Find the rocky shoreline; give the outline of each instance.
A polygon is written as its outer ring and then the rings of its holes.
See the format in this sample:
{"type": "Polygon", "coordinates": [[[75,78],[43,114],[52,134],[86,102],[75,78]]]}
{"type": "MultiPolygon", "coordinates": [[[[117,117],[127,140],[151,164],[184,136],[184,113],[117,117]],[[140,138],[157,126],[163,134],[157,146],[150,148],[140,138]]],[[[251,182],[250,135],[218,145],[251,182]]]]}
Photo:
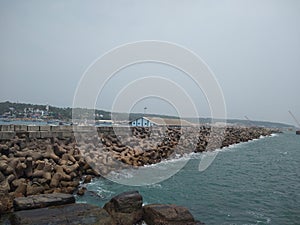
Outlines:
{"type": "Polygon", "coordinates": [[[163,160],[193,152],[198,152],[209,151],[242,142],[244,142],[264,136],[268,136],[277,131],[265,128],[229,127],[220,135],[222,129],[216,129],[212,130],[210,126],[202,126],[200,129],[183,127],[183,128],[168,127],[151,129],[138,127],[132,128],[130,133],[98,133],[98,135],[92,135],[89,133],[80,134],[80,138],[71,137],[67,138],[31,138],[25,133],[18,134],[13,139],[0,141],[0,213],[9,212],[13,210],[13,201],[15,198],[40,194],[48,194],[53,193],[84,194],[84,188],[79,187],[81,182],[89,182],[93,176],[99,176],[108,174],[111,171],[121,170],[130,166],[137,167],[157,163],[163,160]]]}
{"type": "Polygon", "coordinates": [[[199,221],[196,221],[187,208],[181,206],[166,204],[155,204],[143,205],[143,197],[136,191],[128,191],[113,197],[110,201],[105,204],[103,208],[97,206],[81,203],[75,204],[75,199],[73,195],[67,194],[45,194],[26,197],[19,197],[14,200],[14,204],[15,212],[7,216],[5,224],[14,225],[32,225],[30,224],[43,225],[53,224],[62,225],[70,224],[93,225],[139,225],[143,224],[152,225],[156,225],[160,224],[167,225],[200,225],[205,224],[199,221]]]}

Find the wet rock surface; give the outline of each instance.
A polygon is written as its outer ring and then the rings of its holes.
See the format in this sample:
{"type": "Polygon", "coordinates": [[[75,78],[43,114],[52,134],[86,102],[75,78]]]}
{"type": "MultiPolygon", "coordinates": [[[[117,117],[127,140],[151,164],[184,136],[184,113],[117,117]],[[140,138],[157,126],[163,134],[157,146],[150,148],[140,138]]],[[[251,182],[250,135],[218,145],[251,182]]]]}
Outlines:
{"type": "Polygon", "coordinates": [[[33,209],[38,208],[42,208],[50,206],[55,206],[67,204],[75,203],[75,198],[73,195],[60,193],[56,193],[52,194],[46,194],[34,195],[27,197],[19,197],[14,199],[14,207],[15,211],[33,209]]]}
{"type": "Polygon", "coordinates": [[[113,217],[118,224],[129,225],[135,224],[136,223],[142,220],[143,215],[142,202],[143,204],[142,197],[137,191],[132,191],[134,192],[125,192],[112,198],[109,202],[104,205],[104,209],[113,217]]]}
{"type": "Polygon", "coordinates": [[[114,197],[102,208],[93,205],[83,204],[67,204],[56,206],[47,206],[50,198],[50,203],[52,205],[51,199],[61,199],[60,204],[67,203],[63,197],[69,197],[65,195],[50,194],[45,197],[40,196],[40,202],[36,206],[42,207],[37,209],[30,209],[31,205],[27,203],[27,209],[25,206],[27,202],[32,202],[34,198],[28,197],[21,201],[24,205],[25,210],[13,212],[6,224],[19,225],[27,225],[32,224],[39,225],[50,224],[67,225],[80,224],[119,225],[145,224],[150,225],[189,225],[204,224],[198,221],[195,221],[192,215],[187,208],[175,205],[153,204],[142,206],[142,197],[138,191],[131,191],[122,193],[114,197]]]}
{"type": "Polygon", "coordinates": [[[264,136],[269,136],[276,130],[258,127],[221,127],[201,126],[199,127],[131,127],[126,131],[122,128],[115,127],[113,133],[99,133],[99,136],[82,136],[77,139],[81,151],[85,156],[86,161],[102,175],[107,175],[111,170],[116,172],[129,167],[136,167],[158,163],[165,159],[169,159],[194,152],[212,151],[219,148],[223,148],[236,143],[244,142],[264,136]]]}
{"type": "Polygon", "coordinates": [[[33,225],[31,224],[40,225],[47,225],[51,224],[60,225],[78,224],[85,225],[115,225],[116,223],[108,213],[103,209],[99,207],[91,205],[85,204],[70,204],[68,205],[50,207],[38,209],[27,210],[16,212],[13,214],[10,220],[12,225],[33,225]]]}
{"type": "Polygon", "coordinates": [[[80,182],[87,183],[91,182],[93,176],[106,176],[110,171],[117,172],[130,167],[137,167],[157,163],[161,161],[193,152],[210,151],[237,143],[244,142],[264,136],[270,135],[275,131],[270,129],[257,127],[230,127],[222,128],[207,126],[198,127],[148,127],[108,128],[108,132],[84,132],[68,138],[34,138],[25,133],[21,133],[10,140],[0,140],[0,213],[8,212],[13,209],[13,198],[24,197],[33,195],[55,193],[82,194],[86,193],[84,187],[80,187],[80,182]]]}
{"type": "Polygon", "coordinates": [[[143,218],[147,225],[190,225],[203,224],[202,222],[196,221],[192,215],[187,208],[181,206],[173,205],[155,204],[151,204],[143,207],[143,218]]]}
{"type": "Polygon", "coordinates": [[[25,136],[17,136],[12,140],[0,142],[0,196],[5,196],[0,198],[0,213],[8,212],[12,210],[12,202],[14,198],[41,194],[58,193],[67,193],[72,194],[77,190],[81,180],[85,175],[89,175],[85,182],[91,181],[91,177],[98,174],[87,164],[76,145],[74,138],[60,139],[55,138],[39,139],[31,139],[25,136]]]}

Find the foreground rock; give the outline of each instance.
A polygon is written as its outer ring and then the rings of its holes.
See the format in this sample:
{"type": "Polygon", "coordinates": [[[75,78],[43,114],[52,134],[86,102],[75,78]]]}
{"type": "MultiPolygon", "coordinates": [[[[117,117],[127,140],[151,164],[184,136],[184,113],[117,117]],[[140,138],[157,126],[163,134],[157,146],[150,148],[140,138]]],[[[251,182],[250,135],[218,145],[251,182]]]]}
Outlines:
{"type": "Polygon", "coordinates": [[[66,204],[75,203],[75,198],[73,195],[60,193],[56,193],[54,194],[47,194],[35,195],[27,197],[19,197],[14,199],[14,208],[16,211],[21,210],[26,210],[31,209],[42,208],[52,206],[64,205],[66,204]]]}
{"type": "Polygon", "coordinates": [[[79,224],[104,225],[129,225],[146,223],[148,225],[190,225],[203,224],[203,223],[195,221],[194,218],[187,208],[179,206],[173,205],[154,204],[143,206],[142,197],[137,190],[120,194],[114,197],[102,208],[96,206],[85,204],[69,204],[57,206],[44,207],[48,205],[61,204],[72,200],[70,196],[53,194],[33,197],[21,198],[16,199],[17,207],[25,210],[14,212],[10,218],[10,224],[15,225],[27,225],[31,224],[40,225],[48,224],[65,225],[79,224]],[[30,209],[30,208],[39,206],[44,208],[34,209],[30,209]],[[62,199],[59,203],[58,199],[62,199]]]}
{"type": "Polygon", "coordinates": [[[134,192],[125,192],[112,198],[109,202],[104,205],[104,209],[115,219],[118,224],[127,225],[131,225],[136,223],[142,220],[143,215],[142,202],[143,204],[142,197],[137,191],[132,191],[134,192]]]}
{"type": "Polygon", "coordinates": [[[71,204],[67,205],[59,206],[45,208],[28,210],[20,211],[14,213],[11,219],[11,224],[16,225],[33,225],[31,224],[40,225],[47,225],[51,224],[60,225],[79,224],[84,225],[116,225],[115,221],[112,218],[105,210],[99,207],[91,205],[85,204],[71,204]]]}
{"type": "Polygon", "coordinates": [[[179,206],[173,205],[154,204],[150,204],[143,207],[144,213],[144,220],[147,224],[148,225],[190,225],[203,224],[203,223],[195,221],[194,218],[187,208],[179,206]]]}

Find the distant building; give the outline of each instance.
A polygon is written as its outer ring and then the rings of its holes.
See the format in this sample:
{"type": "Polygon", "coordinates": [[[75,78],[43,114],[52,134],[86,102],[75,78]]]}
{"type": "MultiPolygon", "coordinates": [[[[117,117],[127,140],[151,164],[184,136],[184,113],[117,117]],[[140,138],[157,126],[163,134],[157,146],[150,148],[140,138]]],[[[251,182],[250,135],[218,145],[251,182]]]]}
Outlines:
{"type": "Polygon", "coordinates": [[[181,119],[174,119],[155,117],[140,117],[130,122],[130,126],[136,127],[135,126],[143,127],[162,126],[170,126],[174,127],[189,126],[193,126],[193,124],[185,120],[181,119]]]}
{"type": "Polygon", "coordinates": [[[97,120],[96,122],[95,120],[95,125],[98,126],[112,126],[113,122],[112,120],[97,120]]]}

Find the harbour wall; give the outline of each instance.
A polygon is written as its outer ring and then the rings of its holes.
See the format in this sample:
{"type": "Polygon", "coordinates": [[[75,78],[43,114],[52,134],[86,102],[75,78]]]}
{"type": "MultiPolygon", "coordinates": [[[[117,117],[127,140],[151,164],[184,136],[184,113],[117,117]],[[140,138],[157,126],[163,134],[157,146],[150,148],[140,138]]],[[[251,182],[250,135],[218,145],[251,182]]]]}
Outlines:
{"type": "Polygon", "coordinates": [[[69,138],[74,136],[74,131],[85,132],[95,132],[95,131],[106,134],[114,134],[116,129],[120,131],[128,132],[129,127],[113,127],[109,126],[105,127],[81,126],[63,126],[65,125],[57,126],[53,126],[45,125],[39,126],[17,125],[0,125],[0,140],[8,140],[12,139],[16,136],[25,136],[29,138],[53,138],[51,137],[60,138],[69,138]]]}

